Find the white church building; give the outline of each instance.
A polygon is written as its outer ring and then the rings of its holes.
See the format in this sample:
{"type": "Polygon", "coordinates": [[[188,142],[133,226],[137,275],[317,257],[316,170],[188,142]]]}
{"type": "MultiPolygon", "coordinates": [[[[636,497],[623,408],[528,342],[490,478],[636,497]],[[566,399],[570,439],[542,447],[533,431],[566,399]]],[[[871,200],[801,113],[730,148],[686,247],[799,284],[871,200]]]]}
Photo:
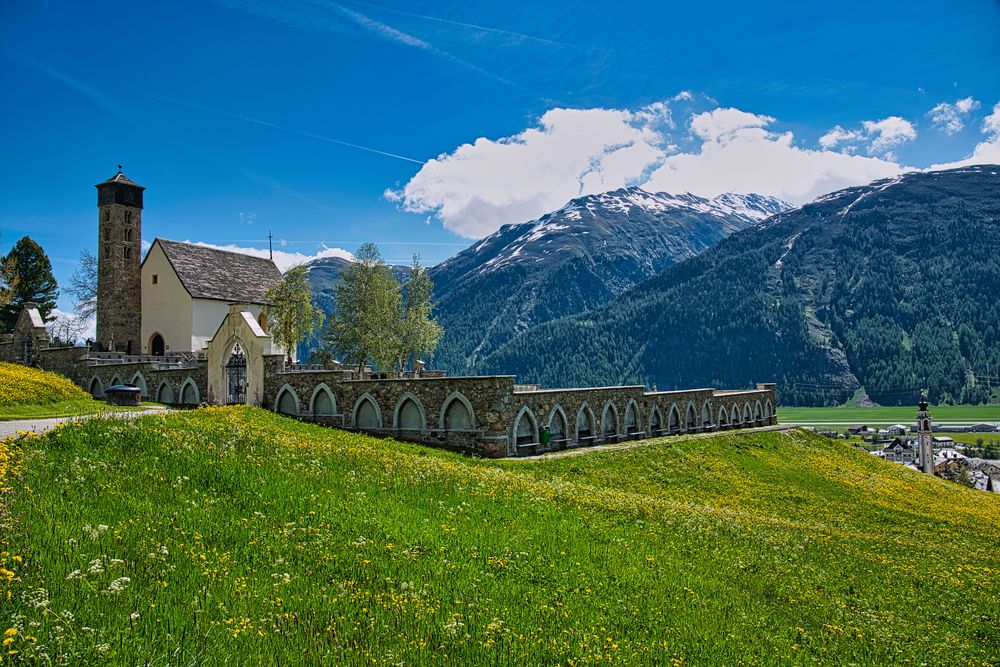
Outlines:
{"type": "Polygon", "coordinates": [[[183,351],[201,351],[212,338],[229,312],[229,303],[244,303],[263,329],[268,330],[262,309],[267,289],[282,277],[272,260],[208,247],[157,238],[152,244],[141,266],[142,294],[142,335],[146,354],[160,355],[183,351]]]}

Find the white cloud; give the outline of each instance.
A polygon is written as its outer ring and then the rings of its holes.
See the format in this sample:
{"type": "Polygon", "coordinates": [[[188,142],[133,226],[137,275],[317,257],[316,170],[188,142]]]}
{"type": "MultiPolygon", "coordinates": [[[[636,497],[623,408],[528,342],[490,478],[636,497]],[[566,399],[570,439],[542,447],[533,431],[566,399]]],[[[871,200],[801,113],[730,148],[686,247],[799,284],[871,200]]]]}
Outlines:
{"type": "MultiPolygon", "coordinates": [[[[337,257],[353,261],[354,257],[351,253],[343,249],[323,247],[318,252],[311,254],[273,250],[273,260],[277,267],[283,272],[292,267],[315,259],[331,257],[337,257]]],[[[201,242],[184,241],[187,243],[259,257],[269,257],[269,249],[245,247],[232,244],[220,245],[201,242]]]]}
{"type": "Polygon", "coordinates": [[[697,114],[691,119],[690,126],[691,132],[705,141],[716,142],[724,145],[736,140],[758,138],[766,134],[763,128],[775,121],[772,117],[745,112],[734,108],[718,108],[709,112],[697,114]]]}
{"type": "Polygon", "coordinates": [[[544,114],[537,125],[512,136],[494,140],[482,138],[428,161],[402,189],[385,192],[388,198],[402,203],[404,209],[411,212],[435,214],[447,228],[465,237],[478,238],[493,232],[503,224],[527,220],[560,207],[573,197],[627,186],[641,179],[646,171],[657,165],[665,155],[663,130],[673,125],[669,107],[662,102],[634,111],[610,109],[552,109],[544,114]]]}
{"type": "Polygon", "coordinates": [[[819,139],[819,145],[826,150],[833,150],[839,146],[842,153],[854,153],[863,144],[867,144],[866,148],[868,155],[879,155],[890,161],[895,162],[894,148],[902,144],[916,139],[917,131],[913,123],[899,116],[890,116],[878,121],[871,120],[863,121],[860,128],[851,130],[846,129],[840,125],[836,125],[819,139]]]}
{"type": "Polygon", "coordinates": [[[1000,101],[994,107],[992,111],[983,121],[981,131],[985,135],[985,139],[976,145],[970,157],[955,162],[933,165],[930,169],[940,169],[953,168],[978,164],[1000,164],[1000,101]]]}
{"type": "Polygon", "coordinates": [[[890,116],[879,121],[864,121],[863,126],[866,137],[871,140],[869,147],[869,154],[887,153],[897,146],[916,139],[917,135],[916,129],[910,121],[898,116],[890,116]]]}
{"type": "Polygon", "coordinates": [[[928,114],[934,125],[947,135],[955,134],[964,128],[966,116],[981,106],[980,102],[970,96],[959,100],[952,104],[941,102],[931,109],[928,114]]]}
{"type": "Polygon", "coordinates": [[[660,167],[652,173],[643,187],[650,190],[678,193],[687,191],[704,196],[714,197],[725,192],[757,193],[775,196],[795,204],[805,203],[822,194],[847,186],[861,184],[900,173],[904,169],[896,163],[872,157],[854,156],[835,152],[804,149],[793,145],[794,136],[791,132],[777,133],[766,129],[775,119],[729,109],[718,109],[692,117],[691,129],[705,140],[698,151],[668,156],[660,167]]]}
{"type": "MultiPolygon", "coordinates": [[[[466,237],[481,238],[505,224],[526,221],[556,209],[575,197],[636,184],[653,191],[686,192],[712,197],[725,192],[758,193],[776,196],[796,204],[837,189],[899,174],[905,168],[891,160],[795,147],[793,134],[770,131],[776,119],[732,108],[717,108],[694,115],[681,124],[673,116],[670,102],[660,102],[635,111],[612,109],[551,109],[540,118],[538,124],[514,135],[498,139],[482,138],[426,162],[417,174],[400,189],[386,191],[387,198],[401,203],[403,210],[436,216],[446,228],[466,237]]],[[[916,132],[907,121],[891,117],[855,131],[881,147],[898,145],[916,132]]],[[[840,141],[828,138],[823,147],[836,147],[840,141]]]]}
{"type": "Polygon", "coordinates": [[[853,152],[856,148],[850,144],[859,140],[863,137],[860,132],[855,130],[849,131],[839,125],[838,124],[819,139],[819,143],[821,147],[827,150],[832,150],[839,144],[848,144],[842,149],[848,152],[853,152]]]}
{"type": "Polygon", "coordinates": [[[983,133],[991,136],[994,141],[1000,139],[1000,101],[994,107],[990,115],[985,118],[982,125],[982,129],[983,133]]]}

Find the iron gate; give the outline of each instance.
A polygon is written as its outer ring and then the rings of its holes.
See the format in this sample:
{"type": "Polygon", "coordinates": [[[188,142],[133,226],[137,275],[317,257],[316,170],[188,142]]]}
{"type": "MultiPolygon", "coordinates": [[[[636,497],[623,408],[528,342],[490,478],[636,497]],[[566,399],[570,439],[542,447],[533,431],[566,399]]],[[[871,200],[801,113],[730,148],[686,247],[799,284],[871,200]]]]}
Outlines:
{"type": "Polygon", "coordinates": [[[236,404],[246,404],[247,380],[247,364],[245,354],[241,346],[237,342],[226,364],[226,370],[228,389],[227,403],[231,405],[236,404]]]}

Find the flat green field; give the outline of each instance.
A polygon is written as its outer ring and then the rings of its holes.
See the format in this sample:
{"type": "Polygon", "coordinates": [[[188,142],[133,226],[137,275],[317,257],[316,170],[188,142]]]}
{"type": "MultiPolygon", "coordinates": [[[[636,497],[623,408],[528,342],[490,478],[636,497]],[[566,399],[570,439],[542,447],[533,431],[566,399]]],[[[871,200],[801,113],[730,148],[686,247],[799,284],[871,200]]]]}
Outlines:
{"type": "MultiPolygon", "coordinates": [[[[861,424],[868,422],[895,422],[906,423],[915,421],[917,406],[903,406],[899,407],[839,407],[827,408],[781,407],[777,409],[778,422],[817,423],[854,422],[861,424]]],[[[928,407],[934,421],[978,422],[1000,422],[1000,405],[943,405],[928,407]]]]}
{"type": "Polygon", "coordinates": [[[1000,657],[1000,498],[929,477],[804,431],[664,438],[645,446],[534,460],[487,461],[308,425],[253,408],[214,408],[129,420],[92,420],[0,447],[0,625],[8,661],[27,664],[536,665],[997,665],[1000,657]]]}

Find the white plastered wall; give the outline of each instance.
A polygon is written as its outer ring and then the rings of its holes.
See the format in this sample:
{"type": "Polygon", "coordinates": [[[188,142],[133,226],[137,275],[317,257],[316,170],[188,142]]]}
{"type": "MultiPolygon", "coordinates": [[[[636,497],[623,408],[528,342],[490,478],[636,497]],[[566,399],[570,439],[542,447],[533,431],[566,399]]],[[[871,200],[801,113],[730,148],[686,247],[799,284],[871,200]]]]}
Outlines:
{"type": "MultiPolygon", "coordinates": [[[[191,349],[195,351],[201,351],[215,335],[220,325],[230,312],[230,304],[224,301],[204,299],[193,299],[192,316],[191,349]]],[[[241,304],[241,311],[250,313],[256,321],[259,317],[261,306],[257,304],[241,304]]]]}
{"type": "Polygon", "coordinates": [[[160,333],[164,339],[167,352],[192,351],[192,299],[176,274],[159,245],[154,243],[142,267],[141,275],[142,285],[142,325],[141,329],[143,353],[150,353],[149,344],[153,333],[160,333]],[[157,279],[156,285],[152,283],[154,274],[157,279]]]}

